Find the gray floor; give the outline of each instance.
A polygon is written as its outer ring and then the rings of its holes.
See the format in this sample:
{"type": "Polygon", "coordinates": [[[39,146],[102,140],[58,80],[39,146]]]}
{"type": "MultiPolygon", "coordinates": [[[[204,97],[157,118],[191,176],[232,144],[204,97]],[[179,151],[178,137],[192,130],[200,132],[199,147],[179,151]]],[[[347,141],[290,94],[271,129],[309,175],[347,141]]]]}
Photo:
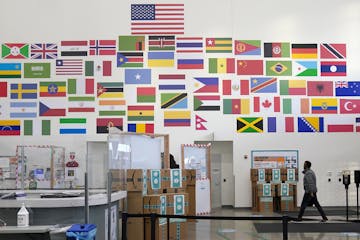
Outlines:
{"type": "MultiPolygon", "coordinates": [[[[282,233],[257,233],[252,221],[241,221],[199,220],[196,222],[188,222],[188,240],[204,240],[202,239],[210,240],[231,240],[235,239],[248,240],[253,240],[257,239],[262,240],[275,240],[282,239],[282,233]]],[[[299,239],[314,240],[336,240],[344,239],[349,240],[360,240],[360,233],[349,232],[349,233],[342,232],[342,233],[288,233],[288,239],[295,240],[299,239]]],[[[259,213],[254,213],[246,209],[232,209],[226,208],[224,209],[216,209],[212,211],[211,215],[218,216],[240,216],[259,215],[259,213]]],[[[336,216],[328,216],[329,220],[329,223],[334,222],[344,222],[347,217],[338,215],[336,216]]],[[[311,216],[310,219],[320,220],[321,216],[311,216]]],[[[357,216],[350,216],[350,219],[355,218],[357,216]]],[[[263,214],[266,216],[271,214],[263,214]]],[[[360,229],[360,222],[359,227],[360,229]]]]}

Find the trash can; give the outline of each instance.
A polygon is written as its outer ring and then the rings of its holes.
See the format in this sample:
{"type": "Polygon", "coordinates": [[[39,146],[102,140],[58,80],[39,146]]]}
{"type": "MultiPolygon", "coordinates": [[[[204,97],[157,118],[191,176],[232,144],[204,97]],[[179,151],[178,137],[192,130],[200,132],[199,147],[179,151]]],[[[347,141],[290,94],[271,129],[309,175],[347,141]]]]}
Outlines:
{"type": "Polygon", "coordinates": [[[95,240],[96,232],[97,230],[96,225],[92,224],[74,224],[67,230],[66,234],[67,240],[95,240]]]}

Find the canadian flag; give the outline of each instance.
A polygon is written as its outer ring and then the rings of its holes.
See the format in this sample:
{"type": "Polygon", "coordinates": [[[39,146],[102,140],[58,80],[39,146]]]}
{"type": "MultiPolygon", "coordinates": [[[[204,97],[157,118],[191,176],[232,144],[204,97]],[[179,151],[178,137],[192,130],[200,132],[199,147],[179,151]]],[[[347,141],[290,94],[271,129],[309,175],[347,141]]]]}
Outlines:
{"type": "Polygon", "coordinates": [[[256,96],[253,101],[254,105],[254,112],[280,112],[280,97],[274,96],[262,96],[260,97],[256,96]]]}

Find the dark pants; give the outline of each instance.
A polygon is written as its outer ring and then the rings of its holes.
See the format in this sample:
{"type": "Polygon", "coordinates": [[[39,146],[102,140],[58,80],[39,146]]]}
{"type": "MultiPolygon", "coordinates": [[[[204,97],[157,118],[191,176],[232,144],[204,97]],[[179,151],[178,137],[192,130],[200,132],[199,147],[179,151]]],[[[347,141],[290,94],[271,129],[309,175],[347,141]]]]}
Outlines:
{"type": "Polygon", "coordinates": [[[305,193],[301,204],[300,211],[298,217],[299,218],[301,219],[304,213],[305,209],[307,206],[311,206],[314,204],[315,206],[318,210],[323,219],[327,219],[325,213],[319,203],[317,199],[316,193],[314,193],[312,197],[310,193],[305,193]]]}

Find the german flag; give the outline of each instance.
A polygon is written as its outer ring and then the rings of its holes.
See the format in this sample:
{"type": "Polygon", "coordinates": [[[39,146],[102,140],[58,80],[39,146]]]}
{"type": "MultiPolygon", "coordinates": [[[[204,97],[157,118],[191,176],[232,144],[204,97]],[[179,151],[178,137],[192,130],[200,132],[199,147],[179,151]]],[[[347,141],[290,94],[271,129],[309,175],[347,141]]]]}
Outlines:
{"type": "Polygon", "coordinates": [[[292,58],[295,59],[317,59],[318,55],[317,46],[317,44],[292,44],[291,53],[292,51],[292,58]]]}

